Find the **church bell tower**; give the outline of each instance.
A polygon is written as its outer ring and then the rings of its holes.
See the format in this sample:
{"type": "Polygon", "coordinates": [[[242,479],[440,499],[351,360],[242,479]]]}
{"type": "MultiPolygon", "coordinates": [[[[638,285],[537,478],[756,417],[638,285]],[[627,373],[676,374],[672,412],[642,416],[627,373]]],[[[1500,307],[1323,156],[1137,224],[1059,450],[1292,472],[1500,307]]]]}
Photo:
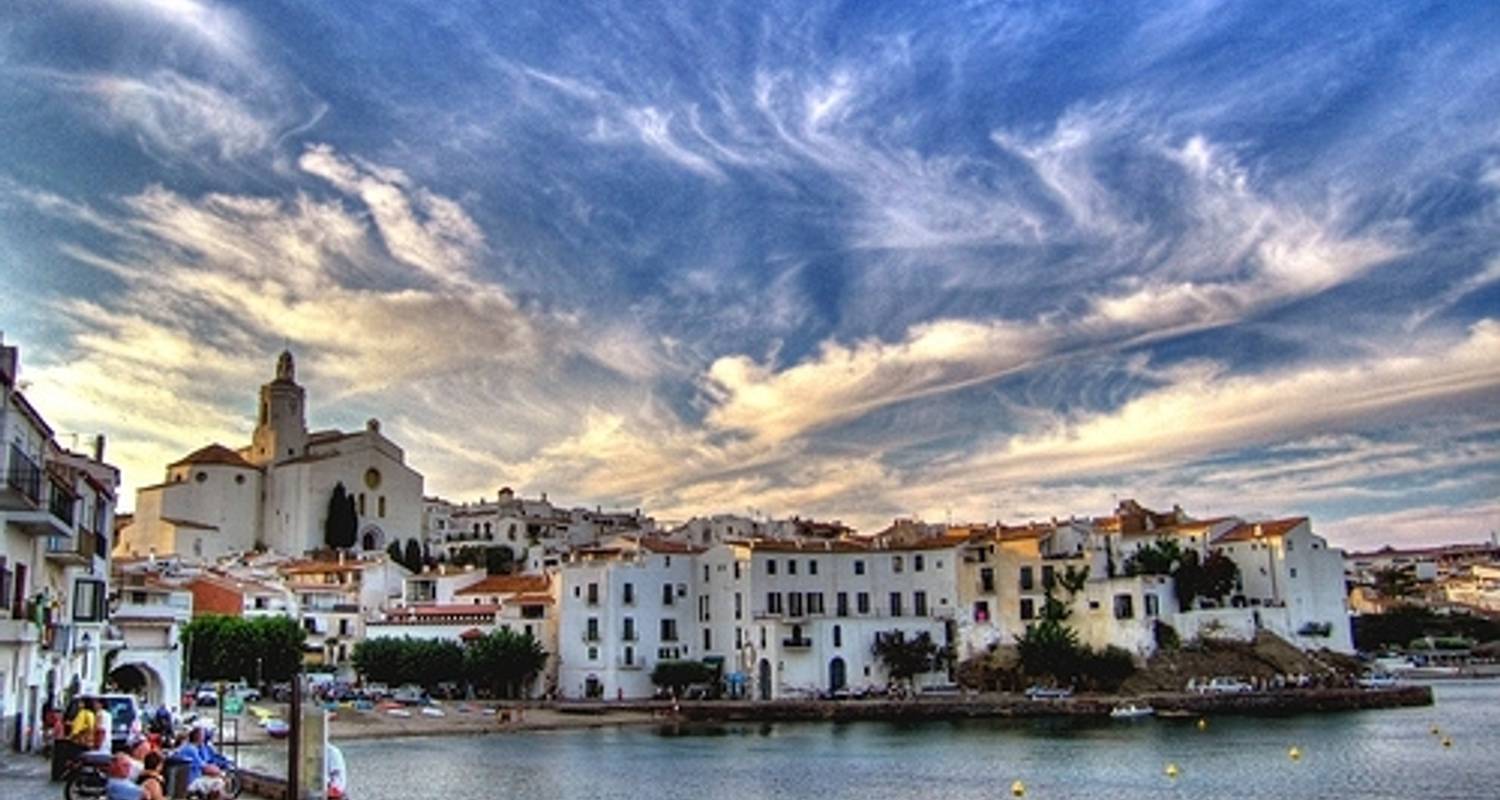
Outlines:
{"type": "Polygon", "coordinates": [[[305,415],[305,390],[295,382],[295,367],[292,353],[284,350],[278,358],[275,379],[260,388],[258,417],[249,460],[258,465],[278,463],[304,454],[307,438],[305,415]]]}

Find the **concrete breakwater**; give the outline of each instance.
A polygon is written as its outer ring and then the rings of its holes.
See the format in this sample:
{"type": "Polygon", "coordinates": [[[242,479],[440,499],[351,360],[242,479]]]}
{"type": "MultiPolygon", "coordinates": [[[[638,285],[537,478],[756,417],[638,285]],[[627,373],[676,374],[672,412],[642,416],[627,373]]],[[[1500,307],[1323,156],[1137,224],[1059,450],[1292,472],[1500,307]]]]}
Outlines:
{"type": "Polygon", "coordinates": [[[681,702],[676,709],[654,705],[663,716],[688,721],[796,721],[929,720],[970,718],[1106,717],[1115,706],[1128,702],[1151,706],[1159,713],[1256,715],[1340,711],[1432,705],[1434,699],[1430,687],[1413,685],[1378,689],[1335,688],[1229,694],[1165,693],[1130,697],[1082,696],[1061,700],[1032,700],[1016,695],[989,695],[917,698],[908,700],[786,701],[756,702],[732,701],[681,702]]]}

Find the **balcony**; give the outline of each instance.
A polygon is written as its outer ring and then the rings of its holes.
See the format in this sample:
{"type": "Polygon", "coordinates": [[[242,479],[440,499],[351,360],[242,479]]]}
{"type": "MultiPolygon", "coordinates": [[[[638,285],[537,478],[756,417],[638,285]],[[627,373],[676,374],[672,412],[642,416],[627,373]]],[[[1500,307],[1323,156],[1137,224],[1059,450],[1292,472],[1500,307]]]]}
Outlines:
{"type": "Polygon", "coordinates": [[[790,649],[802,649],[811,647],[813,643],[811,639],[805,636],[791,636],[782,639],[782,647],[790,649]]]}
{"type": "Polygon", "coordinates": [[[70,490],[59,482],[50,479],[46,481],[47,503],[45,508],[27,509],[15,511],[8,516],[8,522],[23,531],[35,535],[72,537],[74,533],[74,514],[77,498],[70,490]]]}
{"type": "Polygon", "coordinates": [[[82,531],[75,537],[52,535],[47,538],[46,558],[60,564],[83,566],[90,566],[95,556],[101,556],[100,545],[102,537],[90,531],[82,531]]]}
{"type": "Polygon", "coordinates": [[[627,659],[622,655],[617,662],[617,668],[621,670],[633,671],[634,670],[643,670],[646,666],[643,659],[637,658],[627,659]]]}
{"type": "Polygon", "coordinates": [[[4,472],[4,480],[0,482],[0,510],[15,511],[23,511],[36,509],[41,505],[43,496],[42,472],[39,466],[17,447],[13,443],[9,448],[8,468],[4,472]]]}

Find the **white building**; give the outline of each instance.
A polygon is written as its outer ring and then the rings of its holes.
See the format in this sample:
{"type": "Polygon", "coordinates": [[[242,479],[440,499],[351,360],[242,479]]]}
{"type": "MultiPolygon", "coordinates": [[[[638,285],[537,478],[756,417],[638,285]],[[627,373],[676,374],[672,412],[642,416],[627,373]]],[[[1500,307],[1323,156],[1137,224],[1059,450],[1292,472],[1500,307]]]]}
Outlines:
{"type": "Polygon", "coordinates": [[[704,653],[694,647],[693,613],[699,598],[692,592],[694,557],[699,551],[679,544],[646,538],[634,541],[620,540],[610,546],[576,549],[560,569],[558,647],[559,661],[557,695],[572,699],[635,699],[652,697],[655,689],[650,680],[651,668],[661,660],[699,659],[704,653]]]}
{"type": "Polygon", "coordinates": [[[1345,587],[1343,553],[1329,547],[1325,539],[1313,533],[1306,516],[1268,521],[1241,523],[1213,540],[1213,548],[1235,561],[1241,576],[1230,606],[1248,610],[1254,629],[1266,629],[1304,649],[1326,648],[1347,654],[1354,651],[1345,587]]]}
{"type": "Polygon", "coordinates": [[[371,419],[363,430],[348,432],[333,430],[307,431],[305,391],[296,381],[292,355],[283,351],[278,361],[275,379],[261,387],[258,417],[251,444],[235,449],[213,443],[168,466],[164,482],[138,489],[133,522],[122,531],[119,552],[134,555],[174,553],[204,561],[261,547],[293,555],[322,548],[330,498],[338,484],[354,498],[357,515],[357,547],[367,551],[383,550],[390,541],[421,536],[423,519],[422,476],[405,464],[403,451],[381,433],[378,421],[371,419]]]}
{"type": "Polygon", "coordinates": [[[18,349],[0,344],[0,739],[18,749],[33,749],[41,743],[41,716],[45,703],[59,704],[67,690],[98,691],[104,680],[103,643],[108,616],[109,536],[112,527],[118,471],[102,461],[103,437],[97,439],[92,457],[69,452],[58,445],[49,426],[17,387],[18,349]]]}

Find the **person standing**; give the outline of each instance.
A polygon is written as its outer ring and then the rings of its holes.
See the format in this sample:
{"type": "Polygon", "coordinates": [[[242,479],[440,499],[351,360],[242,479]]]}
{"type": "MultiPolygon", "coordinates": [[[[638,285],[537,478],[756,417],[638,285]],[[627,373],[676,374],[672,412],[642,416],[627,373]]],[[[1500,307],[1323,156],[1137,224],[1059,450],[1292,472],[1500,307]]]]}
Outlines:
{"type": "Polygon", "coordinates": [[[104,703],[97,699],[94,702],[95,731],[94,740],[92,747],[92,751],[108,755],[112,752],[112,715],[104,703]]]}

